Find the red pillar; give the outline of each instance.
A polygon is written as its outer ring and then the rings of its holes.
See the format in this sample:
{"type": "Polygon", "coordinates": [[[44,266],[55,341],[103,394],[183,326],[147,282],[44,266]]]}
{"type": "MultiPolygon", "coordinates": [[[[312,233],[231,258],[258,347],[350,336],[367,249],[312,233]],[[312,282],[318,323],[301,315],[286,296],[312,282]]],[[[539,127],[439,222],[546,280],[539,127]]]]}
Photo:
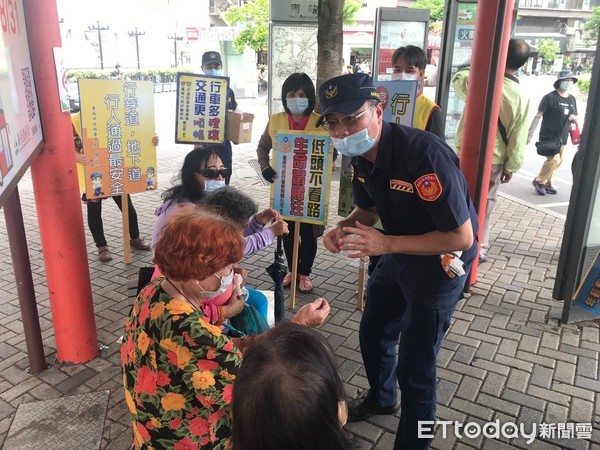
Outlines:
{"type": "MultiPolygon", "coordinates": [[[[514,4],[514,0],[487,0],[478,2],[477,16],[470,70],[470,76],[465,109],[464,131],[460,153],[460,166],[467,180],[472,198],[479,217],[480,238],[483,226],[493,154],[495,136],[497,129],[497,120],[499,112],[504,72],[514,4]]],[[[478,259],[476,259],[471,272],[470,285],[476,281],[478,259]]]]}
{"type": "Polygon", "coordinates": [[[57,352],[57,359],[62,362],[81,363],[92,359],[98,355],[98,346],[81,206],[70,117],[69,112],[61,112],[53,47],[62,47],[56,0],[24,0],[24,6],[31,54],[45,143],[42,153],[35,158],[31,165],[32,178],[47,279],[57,352]]]}

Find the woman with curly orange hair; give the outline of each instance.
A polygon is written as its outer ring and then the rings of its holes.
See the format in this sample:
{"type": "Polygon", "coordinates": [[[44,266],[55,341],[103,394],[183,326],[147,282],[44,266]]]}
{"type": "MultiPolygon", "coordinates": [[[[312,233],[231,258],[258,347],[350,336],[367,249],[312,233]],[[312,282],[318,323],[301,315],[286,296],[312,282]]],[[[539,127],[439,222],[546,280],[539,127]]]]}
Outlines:
{"type": "MultiPolygon", "coordinates": [[[[163,275],[150,283],[141,291],[127,320],[121,351],[125,397],[132,421],[135,448],[194,448],[221,449],[230,448],[231,424],[231,408],[233,384],[242,360],[242,350],[251,339],[233,338],[224,334],[219,326],[223,320],[240,312],[244,305],[243,298],[231,288],[232,266],[242,258],[244,241],[238,226],[217,215],[193,207],[186,208],[169,219],[155,248],[155,262],[163,275]],[[230,292],[228,302],[219,309],[223,316],[216,325],[211,324],[202,307],[203,299],[230,292]]],[[[320,325],[328,314],[329,307],[325,299],[319,299],[300,310],[292,321],[308,326],[320,325]]]]}

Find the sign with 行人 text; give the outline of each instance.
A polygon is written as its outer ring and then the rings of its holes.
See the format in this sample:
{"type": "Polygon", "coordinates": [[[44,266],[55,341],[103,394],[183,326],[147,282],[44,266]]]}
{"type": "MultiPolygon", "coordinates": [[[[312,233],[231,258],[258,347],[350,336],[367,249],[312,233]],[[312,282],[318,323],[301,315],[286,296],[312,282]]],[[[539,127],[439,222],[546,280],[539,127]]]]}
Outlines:
{"type": "Polygon", "coordinates": [[[278,211],[285,219],[321,225],[326,225],[328,208],[333,149],[329,134],[322,132],[286,131],[276,133],[273,162],[274,168],[277,174],[271,190],[271,202],[272,208],[278,211]]]}
{"type": "Polygon", "coordinates": [[[155,133],[153,94],[153,84],[147,81],[104,80],[80,79],[79,86],[81,113],[81,138],[83,146],[83,154],[88,157],[89,163],[84,166],[86,197],[90,199],[136,193],[157,188],[156,169],[156,150],[152,141],[155,133]]]}
{"type": "Polygon", "coordinates": [[[226,135],[227,102],[229,83],[229,77],[211,76],[179,73],[177,81],[176,143],[224,143],[226,135]]]}

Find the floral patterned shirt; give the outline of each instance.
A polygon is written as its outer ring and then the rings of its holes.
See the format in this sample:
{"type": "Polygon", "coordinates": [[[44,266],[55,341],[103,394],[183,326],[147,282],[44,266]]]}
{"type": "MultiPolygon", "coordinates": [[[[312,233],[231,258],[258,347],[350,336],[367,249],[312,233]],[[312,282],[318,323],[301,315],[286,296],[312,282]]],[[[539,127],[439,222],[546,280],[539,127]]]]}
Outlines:
{"type": "Polygon", "coordinates": [[[178,450],[214,449],[230,449],[232,396],[235,377],[242,360],[241,352],[226,335],[222,334],[220,328],[211,324],[187,302],[173,298],[159,286],[165,277],[159,277],[144,288],[140,293],[127,320],[121,350],[125,397],[132,421],[135,448],[140,449],[164,448],[178,450]]]}

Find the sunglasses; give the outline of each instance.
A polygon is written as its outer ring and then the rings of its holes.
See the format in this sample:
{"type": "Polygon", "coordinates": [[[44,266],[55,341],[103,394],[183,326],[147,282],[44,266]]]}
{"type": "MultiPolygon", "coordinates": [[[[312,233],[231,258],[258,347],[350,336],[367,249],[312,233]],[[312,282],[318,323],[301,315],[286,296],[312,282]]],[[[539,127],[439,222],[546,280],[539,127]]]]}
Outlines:
{"type": "Polygon", "coordinates": [[[226,168],[218,169],[211,168],[207,169],[203,169],[198,171],[198,173],[208,179],[216,179],[220,176],[224,178],[228,177],[231,173],[231,169],[230,168],[226,168]]]}
{"type": "Polygon", "coordinates": [[[361,112],[348,115],[343,117],[338,120],[330,120],[326,119],[322,124],[322,127],[327,131],[335,131],[340,126],[346,129],[352,129],[357,123],[360,118],[361,117],[376,106],[376,104],[373,104],[365,110],[361,112]]]}

